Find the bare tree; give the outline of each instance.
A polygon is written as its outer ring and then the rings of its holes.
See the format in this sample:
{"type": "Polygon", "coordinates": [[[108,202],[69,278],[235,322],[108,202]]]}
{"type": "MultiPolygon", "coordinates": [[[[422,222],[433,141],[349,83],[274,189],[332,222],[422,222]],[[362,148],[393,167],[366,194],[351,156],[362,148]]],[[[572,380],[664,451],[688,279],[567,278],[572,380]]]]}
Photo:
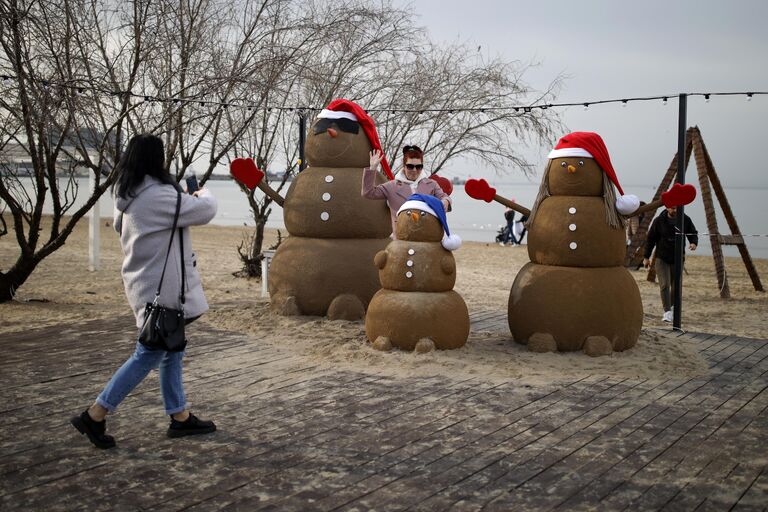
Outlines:
{"type": "MultiPolygon", "coordinates": [[[[423,30],[413,28],[414,13],[387,0],[375,3],[369,0],[163,0],[124,2],[113,0],[3,0],[0,9],[0,71],[13,78],[0,84],[0,237],[15,234],[20,254],[10,269],[0,269],[0,301],[9,300],[42,259],[60,247],[79,220],[115,180],[114,165],[128,136],[147,131],[164,137],[167,166],[179,180],[195,165],[204,184],[217,167],[237,156],[252,156],[273,182],[273,187],[282,192],[299,167],[297,115],[311,117],[334,98],[347,97],[372,110],[388,154],[395,154],[404,141],[422,141],[436,170],[458,156],[473,156],[491,167],[529,169],[519,150],[521,143],[551,139],[558,120],[549,110],[512,111],[509,106],[554,97],[558,81],[537,96],[522,80],[527,67],[496,60],[485,62],[462,45],[445,48],[431,43],[423,30]],[[74,169],[86,169],[96,180],[82,207],[74,208],[77,185],[74,169]],[[52,211],[49,224],[43,221],[43,208],[52,211]]],[[[244,189],[257,227],[244,259],[260,259],[264,228],[274,206],[272,198],[244,189]]]]}
{"type": "MultiPolygon", "coordinates": [[[[290,25],[296,29],[281,32],[281,38],[270,41],[271,47],[290,49],[284,61],[286,65],[281,71],[280,87],[274,87],[264,96],[266,105],[273,106],[249,131],[238,146],[237,154],[252,156],[260,168],[266,171],[277,169],[279,178],[270,185],[279,192],[285,189],[288,180],[298,172],[298,117],[303,116],[310,122],[316,112],[337,97],[354,95],[353,91],[382,86],[382,79],[371,74],[371,70],[381,67],[401,55],[405,55],[412,51],[412,42],[403,36],[410,26],[408,11],[396,7],[390,2],[376,4],[363,0],[332,1],[304,1],[290,25]],[[308,108],[299,112],[285,110],[297,104],[308,108]]],[[[247,196],[256,227],[252,237],[245,240],[240,249],[241,258],[249,276],[259,276],[264,229],[273,207],[273,199],[256,191],[243,190],[247,196]]]]}
{"type": "MultiPolygon", "coordinates": [[[[529,66],[497,60],[485,61],[465,45],[442,46],[431,43],[424,31],[413,27],[414,12],[406,8],[399,8],[388,2],[374,4],[364,0],[347,0],[342,2],[309,1],[304,4],[309,17],[300,24],[312,27],[311,33],[322,35],[322,46],[296,45],[305,49],[291,65],[300,73],[285,91],[287,96],[271,95],[270,100],[279,105],[292,104],[321,108],[338,96],[353,99],[372,112],[387,155],[397,155],[404,142],[418,141],[428,151],[432,170],[437,171],[459,156],[473,157],[489,167],[506,173],[515,168],[527,173],[532,169],[520,149],[527,143],[550,143],[561,126],[553,111],[538,109],[520,109],[516,111],[511,107],[553,100],[561,82],[557,78],[542,92],[535,91],[522,80],[529,66]]],[[[241,254],[244,264],[258,273],[264,227],[271,212],[271,198],[245,189],[256,225],[254,237],[246,244],[251,251],[241,254]]],[[[272,145],[242,147],[242,152],[253,156],[263,169],[275,158],[286,158],[286,172],[278,186],[280,190],[295,169],[297,134],[292,121],[282,128],[284,147],[279,152],[263,151],[263,147],[274,149],[272,145]]],[[[279,126],[261,122],[262,131],[252,142],[272,140],[279,126]]],[[[305,115],[315,115],[313,109],[305,115]]]]}
{"type": "MultiPolygon", "coordinates": [[[[0,107],[4,121],[0,127],[0,146],[4,149],[0,165],[0,198],[4,202],[3,225],[8,214],[19,248],[19,256],[10,268],[0,270],[0,302],[10,300],[40,262],[63,244],[76,224],[114,181],[114,163],[119,157],[120,143],[128,117],[134,107],[127,94],[104,94],[105,86],[114,81],[134,81],[145,55],[141,40],[146,20],[137,2],[128,19],[116,15],[97,0],[66,0],[60,3],[25,0],[9,0],[0,4],[0,41],[3,51],[0,62],[3,73],[12,78],[4,81],[0,107]],[[78,186],[73,174],[76,168],[84,168],[95,177],[95,186],[81,207],[73,208],[78,186]],[[48,203],[52,211],[49,223],[43,223],[43,209],[48,203]],[[104,33],[105,26],[121,37],[110,40],[104,33]],[[116,67],[128,70],[120,76],[116,75],[116,67]]],[[[0,235],[10,235],[10,230],[4,229],[0,235]]]]}

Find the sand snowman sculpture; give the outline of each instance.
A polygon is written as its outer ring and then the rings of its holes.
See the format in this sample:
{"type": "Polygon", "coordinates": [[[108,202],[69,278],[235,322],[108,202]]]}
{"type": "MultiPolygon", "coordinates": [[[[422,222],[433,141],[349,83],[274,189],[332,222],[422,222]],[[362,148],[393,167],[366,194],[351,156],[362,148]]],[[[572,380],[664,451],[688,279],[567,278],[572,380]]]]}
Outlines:
{"type": "Polygon", "coordinates": [[[694,187],[677,185],[662,195],[662,199],[641,207],[637,196],[624,195],[601,137],[593,132],[575,132],[561,138],[552,152],[534,205],[531,211],[500,196],[483,180],[469,180],[464,188],[471,197],[488,201],[495,200],[528,216],[528,252],[530,260],[518,273],[512,286],[508,304],[508,322],[514,341],[527,344],[532,351],[582,351],[594,356],[629,349],[635,345],[642,327],[643,311],[638,285],[623,265],[626,247],[624,226],[626,218],[664,206],[687,204],[696,196],[694,187]]]}
{"type": "Polygon", "coordinates": [[[462,297],[453,290],[456,277],[456,265],[452,252],[461,245],[460,237],[450,234],[443,205],[436,197],[418,194],[413,194],[398,211],[396,240],[391,241],[386,249],[376,254],[374,262],[378,269],[382,288],[372,299],[365,320],[366,335],[378,350],[386,350],[394,346],[404,350],[429,351],[435,349],[455,349],[465,345],[469,332],[469,319],[467,307],[462,297]]]}
{"type": "MultiPolygon", "coordinates": [[[[386,246],[390,240],[391,226],[390,215],[385,203],[362,198],[360,194],[362,171],[369,163],[369,151],[382,148],[372,120],[358,104],[338,98],[320,113],[310,129],[305,147],[305,153],[309,166],[294,178],[284,200],[255,174],[263,176],[250,159],[239,159],[233,162],[231,172],[236,178],[251,188],[258,186],[284,208],[284,223],[290,235],[281,243],[271,262],[269,273],[269,289],[272,309],[282,315],[326,315],[331,319],[359,320],[363,318],[368,304],[380,286],[375,266],[371,263],[375,254],[386,246]]],[[[382,166],[388,176],[392,177],[388,163],[384,160],[382,166]]],[[[376,179],[377,184],[385,182],[386,178],[380,172],[376,179]]]]}

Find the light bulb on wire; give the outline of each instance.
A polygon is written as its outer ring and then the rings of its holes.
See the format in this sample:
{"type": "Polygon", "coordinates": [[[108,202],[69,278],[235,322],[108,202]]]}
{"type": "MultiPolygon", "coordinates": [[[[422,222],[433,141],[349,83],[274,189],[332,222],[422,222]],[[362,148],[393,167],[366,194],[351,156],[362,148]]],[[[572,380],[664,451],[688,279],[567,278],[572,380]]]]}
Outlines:
{"type": "Polygon", "coordinates": [[[751,93],[747,93],[747,100],[748,102],[752,100],[753,94],[753,93],[749,92],[751,93]]]}
{"type": "Polygon", "coordinates": [[[666,106],[668,102],[668,98],[667,97],[663,97],[663,102],[662,100],[663,106],[666,106]]]}
{"type": "Polygon", "coordinates": [[[705,103],[709,103],[710,101],[710,94],[704,94],[705,103]]]}

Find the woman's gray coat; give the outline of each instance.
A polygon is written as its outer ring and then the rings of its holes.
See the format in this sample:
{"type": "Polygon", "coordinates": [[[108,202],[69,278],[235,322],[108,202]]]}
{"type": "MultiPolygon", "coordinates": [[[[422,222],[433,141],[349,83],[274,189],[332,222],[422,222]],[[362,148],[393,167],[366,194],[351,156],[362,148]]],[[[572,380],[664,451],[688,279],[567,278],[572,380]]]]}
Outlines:
{"type": "MultiPolygon", "coordinates": [[[[120,237],[124,258],[121,272],[128,301],[135,315],[137,328],[142,326],[146,302],[153,301],[160,279],[171,233],[177,198],[177,191],[172,185],[164,184],[148,175],[128,199],[116,197],[114,226],[120,237]]],[[[206,224],[212,220],[217,210],[217,202],[207,189],[201,189],[197,197],[182,192],[178,227],[183,228],[183,234],[186,280],[185,305],[184,309],[186,318],[198,317],[209,309],[203,290],[195,256],[192,250],[189,226],[206,224]]],[[[159,301],[161,305],[179,310],[180,302],[181,270],[178,228],[174,235],[159,301]]]]}

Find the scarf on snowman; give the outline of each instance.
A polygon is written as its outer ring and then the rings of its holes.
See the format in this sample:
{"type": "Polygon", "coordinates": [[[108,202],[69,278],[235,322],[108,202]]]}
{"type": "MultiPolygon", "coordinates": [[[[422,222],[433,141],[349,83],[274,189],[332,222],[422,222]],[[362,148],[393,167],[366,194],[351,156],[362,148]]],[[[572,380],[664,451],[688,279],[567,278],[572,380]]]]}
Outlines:
{"type": "Polygon", "coordinates": [[[404,169],[402,169],[396,174],[395,179],[403,182],[409,184],[411,189],[412,193],[416,193],[416,190],[420,181],[429,178],[430,175],[427,173],[426,169],[422,169],[422,170],[418,177],[414,180],[409,180],[405,174],[404,169]]]}

